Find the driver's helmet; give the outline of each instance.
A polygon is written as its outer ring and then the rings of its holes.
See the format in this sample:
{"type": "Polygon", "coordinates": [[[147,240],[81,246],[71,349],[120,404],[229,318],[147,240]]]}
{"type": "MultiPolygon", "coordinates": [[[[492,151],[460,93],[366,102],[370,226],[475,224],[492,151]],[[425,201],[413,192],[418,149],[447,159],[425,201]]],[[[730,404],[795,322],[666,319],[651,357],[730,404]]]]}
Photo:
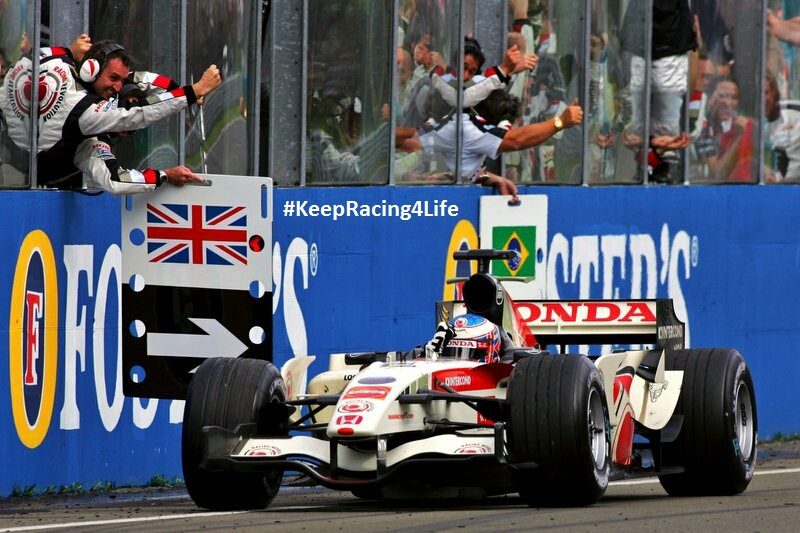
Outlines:
{"type": "Polygon", "coordinates": [[[502,342],[500,329],[495,324],[483,317],[472,314],[465,314],[454,317],[451,321],[455,334],[444,348],[442,356],[446,357],[479,361],[486,363],[498,362],[502,354],[502,342]]]}

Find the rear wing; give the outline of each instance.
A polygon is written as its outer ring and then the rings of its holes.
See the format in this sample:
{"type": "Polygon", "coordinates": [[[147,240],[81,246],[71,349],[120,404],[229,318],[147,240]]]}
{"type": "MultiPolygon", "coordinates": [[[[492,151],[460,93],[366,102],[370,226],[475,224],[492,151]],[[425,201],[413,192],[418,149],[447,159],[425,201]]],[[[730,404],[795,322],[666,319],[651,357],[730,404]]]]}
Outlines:
{"type": "Polygon", "coordinates": [[[595,344],[654,344],[658,349],[677,350],[685,348],[685,324],[676,317],[671,299],[651,300],[599,300],[557,301],[527,300],[514,302],[514,307],[533,332],[540,345],[595,344]]]}
{"type": "MultiPolygon", "coordinates": [[[[513,301],[512,305],[517,314],[530,328],[539,346],[586,344],[592,345],[615,344],[654,344],[657,349],[676,350],[683,349],[685,344],[685,324],[676,317],[671,298],[650,300],[533,300],[513,301]]],[[[437,306],[437,319],[442,320],[467,312],[463,301],[440,302],[437,306]]]]}

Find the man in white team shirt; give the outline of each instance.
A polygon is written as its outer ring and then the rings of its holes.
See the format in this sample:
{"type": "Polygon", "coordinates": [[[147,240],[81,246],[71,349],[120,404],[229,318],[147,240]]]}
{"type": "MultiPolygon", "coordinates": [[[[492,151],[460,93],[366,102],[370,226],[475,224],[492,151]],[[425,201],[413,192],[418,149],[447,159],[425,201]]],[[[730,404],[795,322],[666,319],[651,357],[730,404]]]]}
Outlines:
{"type": "Polygon", "coordinates": [[[494,159],[501,153],[529,149],[542,143],[562,130],[580,124],[583,119],[583,110],[576,100],[558,116],[542,122],[516,127],[511,125],[520,113],[520,100],[503,89],[495,89],[469,112],[454,115],[436,130],[423,135],[419,138],[424,150],[440,154],[449,170],[454,170],[457,155],[456,120],[460,120],[462,136],[461,149],[461,171],[460,180],[468,180],[482,185],[495,187],[500,193],[513,195],[512,203],[516,202],[517,189],[515,184],[506,178],[485,172],[483,165],[487,157],[494,159]]]}

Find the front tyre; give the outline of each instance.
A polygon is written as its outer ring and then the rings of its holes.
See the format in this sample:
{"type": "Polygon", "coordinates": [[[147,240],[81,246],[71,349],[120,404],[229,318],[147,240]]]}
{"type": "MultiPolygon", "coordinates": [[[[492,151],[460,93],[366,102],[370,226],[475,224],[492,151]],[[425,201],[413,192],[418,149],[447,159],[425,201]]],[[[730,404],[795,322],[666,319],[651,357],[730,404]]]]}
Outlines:
{"type": "Polygon", "coordinates": [[[286,434],[286,420],[266,420],[262,408],[269,402],[282,402],[286,400],[285,386],[278,370],[272,363],[263,360],[239,358],[215,358],[206,360],[198,368],[188,388],[184,416],[182,435],[182,461],[185,484],[189,494],[197,506],[211,510],[230,510],[263,509],[269,504],[277,493],[283,476],[283,472],[255,473],[246,473],[231,471],[210,471],[200,467],[202,458],[203,426],[216,426],[233,431],[239,424],[257,423],[257,433],[278,436],[286,434]]]}
{"type": "Polygon", "coordinates": [[[610,464],[610,434],[606,401],[601,374],[586,356],[536,354],[518,361],[509,382],[508,396],[511,414],[508,425],[508,438],[512,461],[516,463],[536,462],[537,469],[521,471],[518,480],[520,496],[530,505],[583,506],[595,503],[607,489],[610,464]]]}
{"type": "Polygon", "coordinates": [[[675,496],[698,495],[732,495],[741,493],[746,489],[754,473],[757,448],[757,416],[755,394],[750,370],[737,350],[714,348],[681,350],[671,354],[667,353],[666,366],[667,370],[682,370],[684,374],[681,396],[675,412],[684,416],[681,432],[676,442],[664,444],[664,460],[666,465],[683,467],[686,472],[659,477],[661,484],[669,494],[675,496]]]}

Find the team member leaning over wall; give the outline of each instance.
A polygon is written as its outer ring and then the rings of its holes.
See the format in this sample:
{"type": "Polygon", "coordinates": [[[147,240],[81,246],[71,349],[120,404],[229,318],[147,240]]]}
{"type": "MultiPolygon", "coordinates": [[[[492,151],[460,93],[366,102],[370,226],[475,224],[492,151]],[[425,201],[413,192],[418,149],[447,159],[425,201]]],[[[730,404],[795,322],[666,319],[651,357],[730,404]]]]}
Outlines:
{"type": "MultiPolygon", "coordinates": [[[[40,184],[65,188],[78,188],[82,182],[81,171],[85,172],[103,188],[114,193],[130,193],[150,190],[167,181],[178,183],[199,179],[187,169],[179,167],[161,173],[147,168],[144,172],[121,170],[107,144],[96,137],[103,134],[138,130],[173,115],[202,98],[218,87],[221,81],[216,65],[209,66],[199,81],[194,84],[167,90],[135,106],[121,107],[116,97],[129,74],[130,59],[123,46],[105,40],[94,44],[82,59],[76,60],[71,48],[45,48],[40,51],[40,70],[49,81],[39,99],[38,178],[40,184]],[[101,160],[106,169],[99,166],[101,160]]],[[[0,97],[0,107],[8,120],[9,134],[20,147],[26,148],[30,135],[26,101],[25,82],[30,79],[31,60],[25,56],[14,67],[5,79],[0,97]]]]}

